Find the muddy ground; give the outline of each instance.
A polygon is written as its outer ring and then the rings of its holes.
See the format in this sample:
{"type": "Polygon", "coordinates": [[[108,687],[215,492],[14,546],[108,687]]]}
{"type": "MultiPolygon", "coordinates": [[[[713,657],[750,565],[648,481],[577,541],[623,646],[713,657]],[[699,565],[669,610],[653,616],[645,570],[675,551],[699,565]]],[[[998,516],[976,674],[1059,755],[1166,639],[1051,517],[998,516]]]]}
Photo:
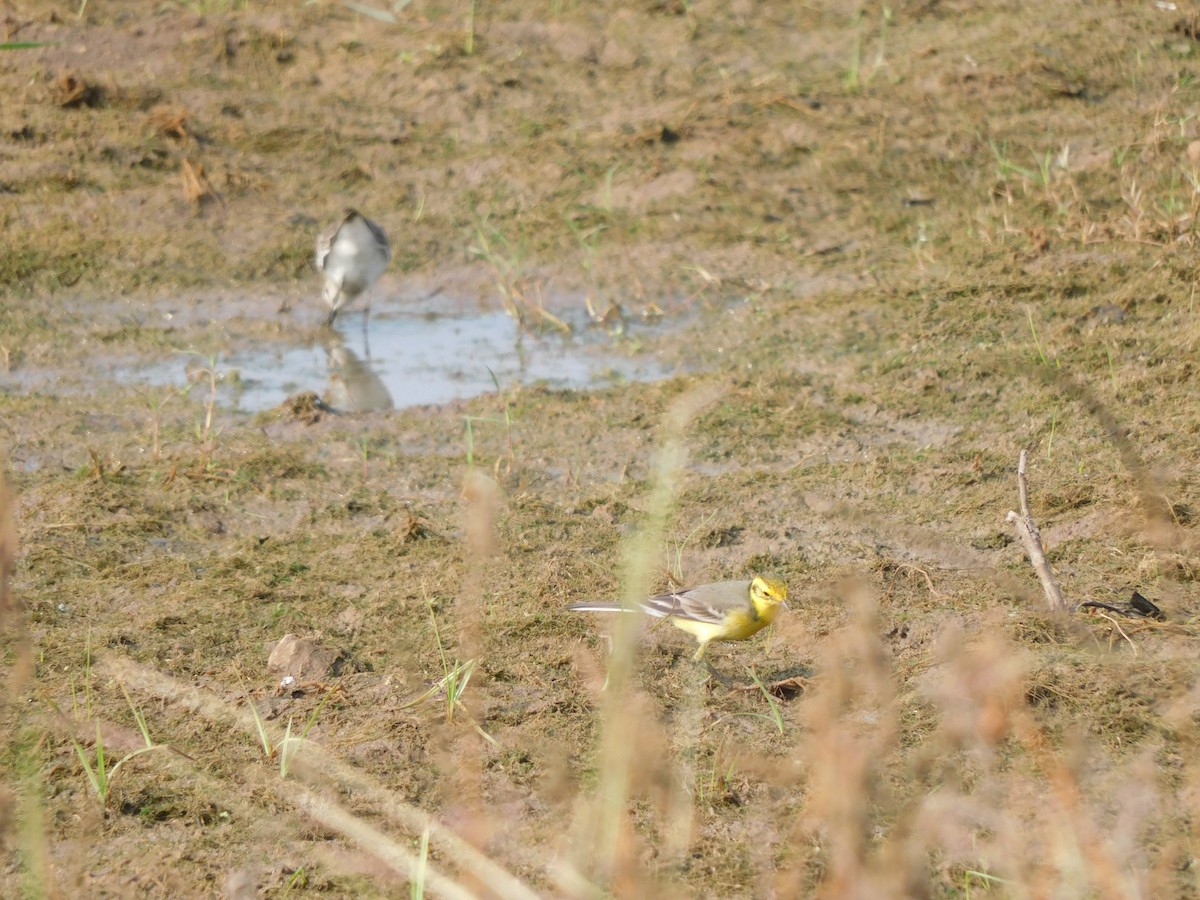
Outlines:
{"type": "Polygon", "coordinates": [[[408,887],[448,896],[1184,896],[1195,891],[1200,812],[1197,578],[1196,217],[1200,196],[1200,12],[1190,3],[754,2],[441,2],[345,3],[0,1],[0,437],[20,545],[5,624],[0,893],[6,896],[394,896],[408,887]],[[115,362],[219,354],[320,340],[312,236],[346,204],[362,207],[392,234],[394,263],[375,293],[375,310],[414,312],[432,295],[521,314],[534,347],[551,313],[577,323],[594,311],[613,352],[664,360],[672,377],[574,390],[516,384],[440,407],[334,416],[300,396],[260,414],[217,403],[204,377],[149,388],[114,378],[115,362]],[[713,663],[741,680],[728,691],[693,663],[685,634],[643,627],[629,680],[605,639],[613,622],[561,612],[567,602],[760,573],[788,580],[791,610],[756,640],[712,649],[713,663]],[[1027,447],[1031,508],[1067,602],[1125,606],[1135,589],[1162,608],[1163,622],[1103,610],[1053,615],[1005,512],[1017,506],[1016,458],[1027,447]],[[287,633],[325,650],[289,683],[268,658],[287,633]]]}

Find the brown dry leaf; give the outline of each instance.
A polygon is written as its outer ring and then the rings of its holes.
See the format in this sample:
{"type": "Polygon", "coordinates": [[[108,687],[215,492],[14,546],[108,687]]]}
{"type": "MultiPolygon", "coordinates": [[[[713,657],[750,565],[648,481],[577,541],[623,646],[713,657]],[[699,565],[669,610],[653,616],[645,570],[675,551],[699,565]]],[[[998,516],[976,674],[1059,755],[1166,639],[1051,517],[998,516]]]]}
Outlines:
{"type": "Polygon", "coordinates": [[[150,122],[155,131],[166,136],[184,140],[191,136],[188,127],[188,110],[184,107],[173,108],[166,105],[160,105],[153,108],[150,113],[150,122]]]}
{"type": "Polygon", "coordinates": [[[205,172],[203,164],[185,158],[182,162],[181,173],[183,184],[183,192],[186,200],[201,204],[207,199],[215,198],[216,194],[205,172]]]}
{"type": "Polygon", "coordinates": [[[1050,238],[1048,233],[1044,227],[1040,226],[1036,226],[1028,230],[1028,234],[1031,246],[1031,250],[1034,255],[1042,255],[1050,248],[1050,238]]]}
{"type": "Polygon", "coordinates": [[[61,72],[53,83],[51,92],[54,103],[63,108],[77,108],[81,106],[94,107],[99,106],[103,98],[103,91],[99,86],[87,83],[75,70],[68,69],[61,72]]]}
{"type": "Polygon", "coordinates": [[[404,520],[399,525],[397,529],[397,534],[400,538],[403,544],[421,537],[426,533],[426,525],[422,519],[410,511],[407,511],[404,520]]]}

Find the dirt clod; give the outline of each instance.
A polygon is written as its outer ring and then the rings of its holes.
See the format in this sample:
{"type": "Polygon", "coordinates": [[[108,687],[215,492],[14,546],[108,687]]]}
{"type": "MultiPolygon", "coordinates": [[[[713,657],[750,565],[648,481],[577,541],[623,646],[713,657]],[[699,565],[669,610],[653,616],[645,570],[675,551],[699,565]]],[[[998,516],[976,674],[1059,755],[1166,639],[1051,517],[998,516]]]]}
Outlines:
{"type": "Polygon", "coordinates": [[[334,676],[339,674],[346,659],[345,655],[341,650],[323,646],[310,639],[303,638],[290,633],[281,638],[271,651],[268,660],[268,670],[278,675],[289,676],[298,682],[315,681],[327,676],[334,676]]]}

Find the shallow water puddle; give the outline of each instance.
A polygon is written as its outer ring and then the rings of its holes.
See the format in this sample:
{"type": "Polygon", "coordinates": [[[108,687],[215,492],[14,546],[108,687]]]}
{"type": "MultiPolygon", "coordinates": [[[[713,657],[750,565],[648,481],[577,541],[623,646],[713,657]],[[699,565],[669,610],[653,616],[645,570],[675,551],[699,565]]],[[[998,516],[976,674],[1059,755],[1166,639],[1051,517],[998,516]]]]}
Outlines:
{"type": "MultiPolygon", "coordinates": [[[[271,408],[296,392],[314,390],[329,406],[342,411],[366,411],[439,404],[521,384],[542,383],[558,388],[591,388],[632,380],[654,380],[671,374],[665,364],[648,353],[632,354],[627,340],[614,337],[599,329],[583,330],[570,337],[558,333],[524,334],[504,311],[475,314],[372,315],[365,335],[361,313],[346,315],[320,341],[306,345],[283,345],[236,349],[217,358],[222,401],[249,412],[271,408]]],[[[178,384],[197,379],[199,369],[209,364],[193,354],[170,362],[127,368],[116,376],[125,383],[178,384]]]]}

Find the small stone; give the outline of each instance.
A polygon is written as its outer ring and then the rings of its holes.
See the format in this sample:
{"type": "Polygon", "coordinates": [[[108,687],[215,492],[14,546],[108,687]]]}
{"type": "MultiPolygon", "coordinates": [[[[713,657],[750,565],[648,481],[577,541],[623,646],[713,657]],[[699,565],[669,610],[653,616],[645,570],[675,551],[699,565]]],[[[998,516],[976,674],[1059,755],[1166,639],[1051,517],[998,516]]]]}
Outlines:
{"type": "Polygon", "coordinates": [[[289,633],[282,638],[271,651],[268,661],[268,670],[303,681],[319,680],[329,674],[338,675],[346,658],[341,650],[323,647],[310,640],[289,633]]]}

